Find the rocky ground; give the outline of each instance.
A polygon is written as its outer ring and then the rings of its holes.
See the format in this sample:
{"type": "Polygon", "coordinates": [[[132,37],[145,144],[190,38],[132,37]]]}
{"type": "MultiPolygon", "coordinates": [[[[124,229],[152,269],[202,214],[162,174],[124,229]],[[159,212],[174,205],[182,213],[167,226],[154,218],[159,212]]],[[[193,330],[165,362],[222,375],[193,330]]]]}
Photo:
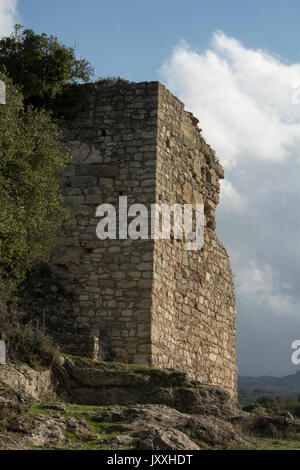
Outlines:
{"type": "Polygon", "coordinates": [[[173,370],[159,370],[146,367],[113,363],[102,363],[80,358],[59,356],[55,361],[51,370],[36,371],[25,365],[12,365],[0,366],[0,449],[76,449],[80,450],[95,449],[127,450],[131,449],[170,450],[180,450],[268,448],[300,448],[300,442],[297,437],[298,426],[290,415],[271,417],[257,417],[242,411],[226,392],[217,387],[189,380],[187,375],[173,370]],[[286,441],[249,437],[254,430],[261,431],[267,429],[274,429],[281,433],[294,429],[293,440],[286,441]]]}

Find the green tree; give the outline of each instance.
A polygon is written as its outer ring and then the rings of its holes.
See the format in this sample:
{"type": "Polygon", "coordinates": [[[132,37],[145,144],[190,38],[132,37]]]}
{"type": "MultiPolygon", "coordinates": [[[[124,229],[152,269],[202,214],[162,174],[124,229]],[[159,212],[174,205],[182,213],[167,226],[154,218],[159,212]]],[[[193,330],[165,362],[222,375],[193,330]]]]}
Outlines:
{"type": "Polygon", "coordinates": [[[60,130],[51,120],[48,113],[44,110],[34,110],[30,105],[25,111],[21,94],[4,75],[0,73],[0,78],[6,82],[7,88],[6,105],[0,105],[0,285],[15,284],[23,278],[25,272],[35,259],[46,260],[53,245],[58,227],[68,219],[68,211],[62,207],[59,192],[59,186],[58,175],[69,159],[69,153],[66,147],[62,142],[60,130]]]}
{"type": "Polygon", "coordinates": [[[21,25],[16,25],[12,36],[0,38],[0,70],[11,78],[14,84],[19,86],[23,94],[25,105],[30,104],[36,107],[44,107],[49,109],[55,97],[62,89],[65,84],[79,81],[88,82],[93,74],[93,68],[85,58],[78,59],[76,56],[76,46],[72,47],[68,47],[60,43],[56,37],[43,34],[39,35],[34,33],[31,29],[23,29],[21,25]]]}
{"type": "Polygon", "coordinates": [[[267,395],[262,395],[256,399],[255,403],[247,405],[244,408],[245,411],[265,410],[266,413],[275,414],[281,414],[287,412],[295,413],[297,408],[297,413],[300,413],[299,401],[298,401],[297,397],[290,397],[267,395]]]}

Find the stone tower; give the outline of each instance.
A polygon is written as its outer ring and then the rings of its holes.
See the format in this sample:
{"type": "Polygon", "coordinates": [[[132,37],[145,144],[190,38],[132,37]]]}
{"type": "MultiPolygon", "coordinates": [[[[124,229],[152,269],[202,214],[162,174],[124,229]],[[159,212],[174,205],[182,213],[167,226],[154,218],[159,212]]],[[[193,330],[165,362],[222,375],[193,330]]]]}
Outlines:
{"type": "Polygon", "coordinates": [[[215,211],[219,198],[219,179],[223,177],[223,170],[210,147],[205,142],[197,125],[198,120],[185,110],[183,104],[158,82],[133,83],[121,80],[115,81],[104,80],[98,83],[69,87],[57,107],[67,142],[71,149],[72,161],[63,173],[62,188],[65,204],[71,207],[74,217],[72,225],[58,234],[57,245],[53,254],[53,265],[58,272],[64,273],[74,297],[72,325],[61,340],[69,352],[118,361],[153,365],[157,367],[179,369],[202,381],[220,385],[234,396],[236,392],[235,309],[234,289],[229,258],[226,250],[215,234],[215,211]],[[103,203],[110,203],[117,207],[120,196],[128,196],[128,204],[141,203],[146,204],[203,203],[205,208],[205,243],[201,250],[187,251],[182,240],[127,239],[99,240],[96,235],[96,207],[103,203]]]}

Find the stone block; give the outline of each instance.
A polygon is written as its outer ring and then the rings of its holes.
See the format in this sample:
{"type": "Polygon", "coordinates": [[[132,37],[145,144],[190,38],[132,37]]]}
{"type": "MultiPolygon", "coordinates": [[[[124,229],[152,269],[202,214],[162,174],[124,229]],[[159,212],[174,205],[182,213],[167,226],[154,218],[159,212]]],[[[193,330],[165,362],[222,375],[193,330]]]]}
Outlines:
{"type": "Polygon", "coordinates": [[[5,83],[1,80],[0,81],[0,104],[6,104],[6,87],[5,83]]]}
{"type": "Polygon", "coordinates": [[[6,363],[6,345],[4,341],[2,340],[0,340],[0,364],[5,365],[6,363]]]}
{"type": "Polygon", "coordinates": [[[97,181],[96,177],[92,176],[73,176],[75,177],[71,177],[71,186],[74,187],[82,187],[95,186],[97,182],[97,181]]]}

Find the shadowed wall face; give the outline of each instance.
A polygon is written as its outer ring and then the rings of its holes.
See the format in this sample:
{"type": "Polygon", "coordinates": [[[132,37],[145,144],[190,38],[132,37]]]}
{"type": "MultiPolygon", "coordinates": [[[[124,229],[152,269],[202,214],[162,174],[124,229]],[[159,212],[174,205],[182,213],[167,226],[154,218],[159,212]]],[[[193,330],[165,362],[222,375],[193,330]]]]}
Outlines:
{"type": "MultiPolygon", "coordinates": [[[[74,305],[75,316],[73,333],[79,335],[78,343],[85,349],[86,335],[92,336],[95,341],[88,340],[89,346],[83,353],[106,359],[115,358],[119,361],[151,364],[151,319],[153,264],[153,240],[99,240],[96,235],[96,227],[101,218],[95,216],[97,207],[103,203],[109,203],[118,208],[120,196],[128,196],[128,207],[134,203],[143,203],[148,207],[155,198],[155,184],[158,83],[143,83],[139,84],[100,82],[102,83],[70,88],[62,100],[60,111],[64,116],[62,123],[72,156],[71,164],[65,169],[62,180],[62,190],[65,202],[71,208],[75,218],[71,228],[59,234],[52,262],[60,269],[66,270],[71,277],[70,282],[78,298],[74,305]]],[[[70,338],[70,351],[74,352],[72,338],[70,338]]]]}
{"type": "Polygon", "coordinates": [[[72,353],[81,353],[107,360],[113,359],[182,370],[203,381],[218,384],[235,396],[236,390],[235,324],[235,303],[230,263],[226,250],[215,235],[215,212],[219,196],[219,178],[223,178],[223,171],[210,147],[203,140],[195,118],[184,110],[184,105],[158,82],[138,83],[104,81],[97,84],[70,87],[63,98],[59,110],[64,117],[61,122],[72,153],[72,163],[65,169],[62,180],[62,190],[65,202],[73,210],[74,222],[70,228],[59,233],[53,257],[54,268],[65,275],[71,289],[77,298],[73,306],[74,326],[62,340],[72,353]],[[128,206],[134,203],[144,203],[150,211],[150,203],[204,204],[206,220],[204,248],[187,252],[184,240],[124,240],[116,239],[99,240],[96,236],[96,226],[100,219],[95,216],[97,206],[103,203],[112,203],[117,209],[120,196],[128,196],[128,206]]]}

